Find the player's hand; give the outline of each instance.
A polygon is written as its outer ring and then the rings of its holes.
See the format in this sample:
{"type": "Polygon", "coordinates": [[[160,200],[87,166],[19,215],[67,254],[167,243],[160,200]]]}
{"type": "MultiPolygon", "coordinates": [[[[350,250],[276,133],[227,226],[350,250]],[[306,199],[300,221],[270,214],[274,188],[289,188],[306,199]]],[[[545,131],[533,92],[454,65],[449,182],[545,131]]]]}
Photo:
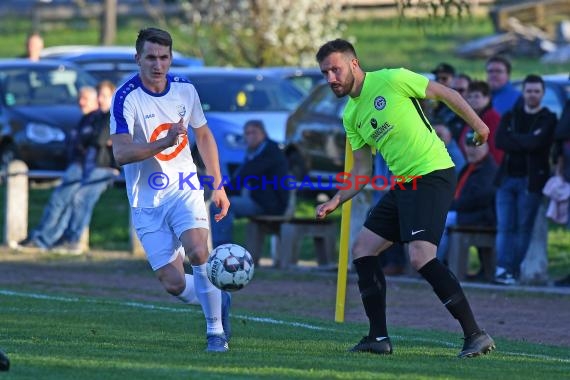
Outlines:
{"type": "Polygon", "coordinates": [[[485,129],[479,130],[480,131],[475,131],[474,134],[473,140],[476,146],[479,146],[487,142],[489,135],[490,132],[488,127],[485,126],[485,129]]]}
{"type": "Polygon", "coordinates": [[[220,189],[213,189],[211,199],[217,208],[221,209],[219,213],[215,214],[214,217],[215,221],[217,222],[224,218],[227,214],[230,206],[230,202],[223,187],[220,187],[220,189]]]}
{"type": "Polygon", "coordinates": [[[187,133],[187,129],[184,125],[184,122],[182,117],[177,123],[171,123],[171,126],[168,131],[166,137],[170,143],[169,145],[172,146],[178,144],[181,138],[183,138],[187,133]]]}
{"type": "Polygon", "coordinates": [[[326,202],[321,204],[316,207],[316,218],[319,219],[324,219],[327,215],[331,213],[338,208],[338,207],[340,203],[339,197],[335,196],[326,202]]]}

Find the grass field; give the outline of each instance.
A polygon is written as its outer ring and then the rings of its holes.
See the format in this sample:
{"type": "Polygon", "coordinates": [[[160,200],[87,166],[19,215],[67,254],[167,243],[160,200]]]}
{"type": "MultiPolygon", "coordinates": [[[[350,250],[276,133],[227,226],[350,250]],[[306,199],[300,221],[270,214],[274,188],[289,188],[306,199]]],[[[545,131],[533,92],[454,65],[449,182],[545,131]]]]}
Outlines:
{"type": "Polygon", "coordinates": [[[406,329],[393,329],[391,334],[396,353],[388,358],[369,354],[350,354],[345,351],[353,343],[355,330],[364,330],[362,325],[350,323],[338,324],[317,319],[300,318],[269,312],[255,315],[239,309],[235,310],[232,319],[235,329],[228,354],[209,354],[205,352],[204,323],[199,308],[170,303],[132,302],[126,300],[75,296],[6,289],[0,289],[0,347],[6,347],[12,363],[10,373],[0,373],[0,379],[183,379],[476,379],[567,379],[570,372],[570,361],[567,348],[497,340],[499,350],[482,358],[463,360],[455,358],[461,347],[454,334],[406,329]]]}

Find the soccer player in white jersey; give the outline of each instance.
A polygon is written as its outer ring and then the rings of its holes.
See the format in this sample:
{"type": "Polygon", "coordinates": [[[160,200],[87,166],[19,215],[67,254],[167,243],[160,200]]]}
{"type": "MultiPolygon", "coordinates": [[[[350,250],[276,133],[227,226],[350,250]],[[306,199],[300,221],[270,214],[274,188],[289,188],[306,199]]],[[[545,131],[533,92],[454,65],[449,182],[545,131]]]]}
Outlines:
{"type": "Polygon", "coordinates": [[[213,187],[212,202],[222,210],[214,216],[217,222],[227,214],[230,203],[222,186],[217,145],[208,126],[195,88],[189,81],[168,74],[172,59],[172,38],[168,32],[154,28],[140,30],[136,43],[136,60],[140,71],[120,87],[114,95],[111,116],[111,134],[114,156],[119,165],[123,166],[133,224],[152,268],[167,292],[190,304],[200,303],[207,322],[207,351],[220,352],[227,351],[230,334],[229,312],[232,297],[212,285],[206,274],[206,264],[208,257],[207,243],[209,228],[208,215],[188,143],[187,128],[191,129],[208,174],[213,180],[213,187]],[[193,269],[193,275],[185,274],[180,246],[187,254],[193,269]]]}

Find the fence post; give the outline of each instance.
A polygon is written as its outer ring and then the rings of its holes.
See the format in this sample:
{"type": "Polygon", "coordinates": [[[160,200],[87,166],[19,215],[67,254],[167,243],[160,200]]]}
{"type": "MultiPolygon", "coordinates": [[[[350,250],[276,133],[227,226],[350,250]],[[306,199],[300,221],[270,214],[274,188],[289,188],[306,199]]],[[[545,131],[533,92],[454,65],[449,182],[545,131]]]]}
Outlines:
{"type": "Polygon", "coordinates": [[[7,166],[7,177],[6,182],[5,205],[4,236],[4,243],[13,249],[18,242],[26,238],[28,226],[28,199],[29,195],[28,180],[28,167],[22,160],[13,160],[7,166]]]}

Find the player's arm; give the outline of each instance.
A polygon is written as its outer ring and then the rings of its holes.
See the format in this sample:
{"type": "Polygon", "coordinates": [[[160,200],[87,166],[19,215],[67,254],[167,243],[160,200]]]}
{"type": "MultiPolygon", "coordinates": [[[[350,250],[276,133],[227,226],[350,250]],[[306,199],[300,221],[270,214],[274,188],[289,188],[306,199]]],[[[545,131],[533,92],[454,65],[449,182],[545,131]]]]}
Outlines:
{"type": "Polygon", "coordinates": [[[165,136],[152,142],[140,143],[133,142],[132,136],[127,133],[112,134],[111,137],[114,157],[118,165],[123,165],[144,160],[148,158],[152,157],[161,152],[165,149],[174,145],[178,142],[179,136],[183,136],[187,133],[187,129],[183,124],[182,118],[178,123],[173,123],[165,136]]]}
{"type": "Polygon", "coordinates": [[[212,194],[212,201],[217,207],[221,209],[220,213],[215,215],[215,220],[218,221],[226,215],[230,204],[224,189],[221,185],[222,180],[219,162],[219,155],[216,142],[207,124],[206,124],[201,127],[193,129],[195,136],[196,145],[206,168],[206,173],[213,178],[213,186],[214,190],[212,194]]]}
{"type": "Polygon", "coordinates": [[[466,122],[476,133],[474,138],[479,145],[487,141],[490,131],[486,124],[483,122],[472,108],[457,91],[433,81],[429,81],[426,91],[426,98],[434,99],[443,102],[466,122]]]}
{"type": "Polygon", "coordinates": [[[371,149],[368,145],[364,145],[363,147],[353,151],[353,166],[348,181],[343,183],[343,189],[339,190],[330,200],[316,207],[316,217],[320,219],[324,218],[345,202],[349,200],[359,193],[370,179],[372,172],[372,154],[371,149]],[[368,181],[356,181],[356,178],[367,178],[368,181]]]}

